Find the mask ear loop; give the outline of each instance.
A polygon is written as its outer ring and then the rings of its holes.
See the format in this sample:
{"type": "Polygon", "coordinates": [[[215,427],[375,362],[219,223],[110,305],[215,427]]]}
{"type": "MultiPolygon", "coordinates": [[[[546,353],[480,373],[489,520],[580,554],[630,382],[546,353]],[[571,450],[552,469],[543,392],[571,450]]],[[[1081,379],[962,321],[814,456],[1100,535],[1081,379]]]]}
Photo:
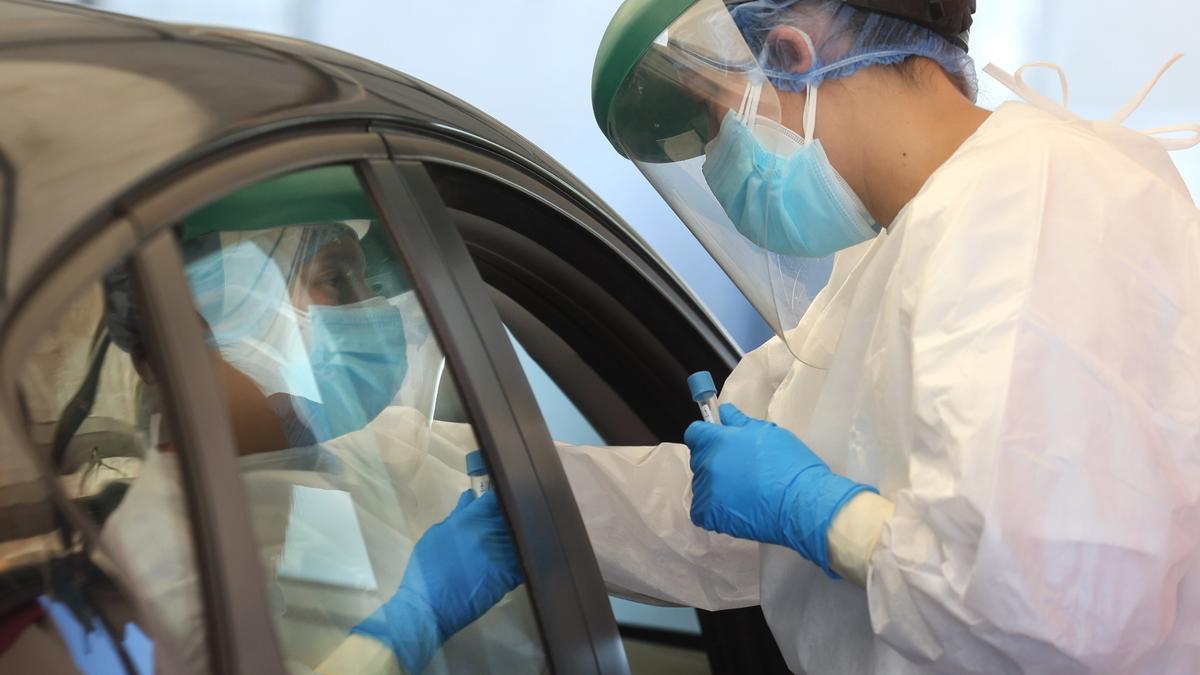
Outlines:
{"type": "Polygon", "coordinates": [[[815,139],[815,125],[817,109],[817,102],[819,87],[811,83],[807,83],[803,125],[804,145],[807,146],[813,143],[815,139]]]}
{"type": "Polygon", "coordinates": [[[749,97],[751,96],[751,91],[754,84],[748,83],[743,92],[736,114],[737,119],[744,124],[745,116],[749,97]]]}
{"type": "MultiPolygon", "coordinates": [[[[803,143],[806,147],[815,141],[815,125],[819,84],[814,84],[810,78],[805,82],[806,88],[805,108],[803,118],[803,143]]],[[[793,26],[789,28],[803,40],[808,50],[810,62],[809,75],[816,69],[817,55],[814,42],[810,35],[805,31],[793,26]]]]}
{"type": "Polygon", "coordinates": [[[752,129],[753,125],[761,99],[762,86],[761,82],[753,82],[748,84],[743,96],[742,100],[738,113],[738,118],[745,127],[752,129]]]}

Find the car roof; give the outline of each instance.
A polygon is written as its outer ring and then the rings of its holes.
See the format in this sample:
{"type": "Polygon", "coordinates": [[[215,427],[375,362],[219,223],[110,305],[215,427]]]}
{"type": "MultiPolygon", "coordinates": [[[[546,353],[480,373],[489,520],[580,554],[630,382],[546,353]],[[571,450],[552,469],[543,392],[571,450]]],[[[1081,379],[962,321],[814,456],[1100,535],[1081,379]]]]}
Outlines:
{"type": "Polygon", "coordinates": [[[160,23],[73,6],[29,0],[0,0],[0,135],[0,306],[63,246],[87,226],[113,211],[120,198],[150,177],[235,141],[319,121],[381,119],[461,139],[519,159],[580,195],[629,234],[633,233],[576,179],[527,140],[466,103],[419,80],[373,62],[337,50],[294,39],[241,30],[160,23]]]}

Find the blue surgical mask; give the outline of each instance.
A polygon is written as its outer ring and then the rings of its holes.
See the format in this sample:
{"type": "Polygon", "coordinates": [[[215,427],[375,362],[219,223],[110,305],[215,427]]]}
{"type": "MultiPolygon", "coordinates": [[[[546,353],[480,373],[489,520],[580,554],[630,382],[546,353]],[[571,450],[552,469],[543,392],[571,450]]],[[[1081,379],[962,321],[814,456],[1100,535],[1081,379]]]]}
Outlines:
{"type": "MultiPolygon", "coordinates": [[[[773,253],[810,258],[823,257],[872,238],[878,234],[879,229],[861,201],[829,161],[819,140],[805,140],[789,130],[768,120],[757,118],[753,132],[731,111],[725,117],[717,136],[707,147],[702,172],[713,194],[739,232],[755,244],[773,253]],[[770,148],[764,146],[758,135],[769,140],[770,148]]],[[[808,102],[815,109],[816,89],[811,89],[808,102]]],[[[806,129],[807,138],[812,139],[812,129],[806,129]]]]}
{"type": "Polygon", "coordinates": [[[308,310],[310,326],[309,338],[311,367],[322,401],[320,405],[306,405],[307,410],[301,411],[317,440],[325,440],[363,428],[391,402],[399,390],[406,372],[406,344],[401,312],[382,298],[377,297],[363,302],[339,306],[311,305],[308,310]]]}

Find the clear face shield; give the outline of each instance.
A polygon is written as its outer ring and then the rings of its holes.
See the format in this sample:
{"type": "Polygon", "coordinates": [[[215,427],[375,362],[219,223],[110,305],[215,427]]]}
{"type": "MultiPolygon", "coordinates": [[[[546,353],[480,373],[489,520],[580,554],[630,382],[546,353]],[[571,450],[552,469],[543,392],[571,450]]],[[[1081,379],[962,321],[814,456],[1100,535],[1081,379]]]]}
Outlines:
{"type": "Polygon", "coordinates": [[[647,50],[613,98],[609,117],[611,138],[624,155],[630,157],[780,337],[787,339],[832,273],[834,251],[875,236],[877,229],[857,197],[831,167],[812,131],[815,125],[815,88],[805,92],[779,92],[763,69],[764,55],[754,53],[722,0],[699,0],[669,26],[647,50]]]}

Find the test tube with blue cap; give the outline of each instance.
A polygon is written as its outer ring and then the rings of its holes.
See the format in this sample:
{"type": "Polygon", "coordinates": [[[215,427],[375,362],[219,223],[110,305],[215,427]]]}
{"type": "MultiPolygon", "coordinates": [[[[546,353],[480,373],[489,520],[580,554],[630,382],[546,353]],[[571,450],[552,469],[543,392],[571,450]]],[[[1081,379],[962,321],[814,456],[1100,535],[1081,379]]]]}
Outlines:
{"type": "Polygon", "coordinates": [[[700,371],[689,376],[688,383],[693,400],[698,404],[703,421],[714,424],[721,424],[719,412],[716,387],[710,372],[706,371],[700,371]]]}
{"type": "Polygon", "coordinates": [[[470,479],[471,490],[477,498],[491,490],[491,483],[481,451],[477,450],[467,454],[466,459],[467,473],[470,479]]]}

